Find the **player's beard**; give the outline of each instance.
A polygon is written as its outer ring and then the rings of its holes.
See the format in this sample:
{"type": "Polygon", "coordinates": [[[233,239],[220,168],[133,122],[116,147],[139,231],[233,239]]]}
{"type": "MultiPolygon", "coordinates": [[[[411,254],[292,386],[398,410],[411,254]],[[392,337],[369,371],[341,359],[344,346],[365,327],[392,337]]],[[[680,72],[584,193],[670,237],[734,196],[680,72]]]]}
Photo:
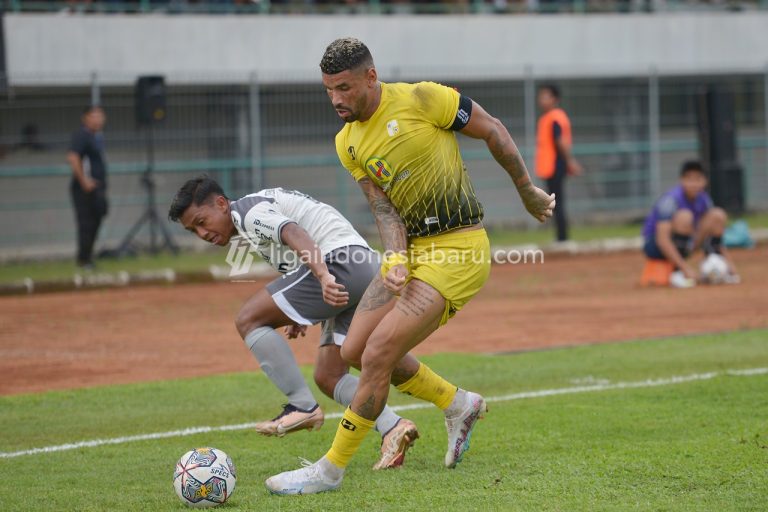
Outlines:
{"type": "Polygon", "coordinates": [[[342,120],[346,123],[352,123],[359,120],[362,112],[366,109],[366,97],[364,96],[358,99],[357,105],[352,106],[340,105],[340,108],[348,112],[350,116],[346,118],[342,117],[342,120]]]}
{"type": "Polygon", "coordinates": [[[353,109],[345,107],[342,106],[342,110],[343,110],[349,114],[348,117],[342,117],[338,110],[337,109],[337,113],[345,123],[351,123],[357,121],[359,117],[359,114],[354,111],[353,109]]]}

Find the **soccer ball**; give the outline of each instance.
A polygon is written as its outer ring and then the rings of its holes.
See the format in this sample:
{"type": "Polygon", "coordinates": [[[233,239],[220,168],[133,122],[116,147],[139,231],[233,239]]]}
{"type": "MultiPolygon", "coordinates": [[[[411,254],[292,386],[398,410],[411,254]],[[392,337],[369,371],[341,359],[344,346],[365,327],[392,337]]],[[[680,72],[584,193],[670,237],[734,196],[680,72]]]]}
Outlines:
{"type": "Polygon", "coordinates": [[[236,483],[236,471],[231,458],[222,450],[215,448],[199,448],[185,453],[177,462],[173,478],[173,482],[176,493],[183,503],[194,508],[203,508],[212,507],[225,502],[234,491],[236,483]]]}
{"type": "Polygon", "coordinates": [[[727,261],[720,254],[712,253],[707,256],[702,262],[700,268],[700,272],[703,279],[710,284],[721,284],[726,280],[729,271],[727,261]]]}

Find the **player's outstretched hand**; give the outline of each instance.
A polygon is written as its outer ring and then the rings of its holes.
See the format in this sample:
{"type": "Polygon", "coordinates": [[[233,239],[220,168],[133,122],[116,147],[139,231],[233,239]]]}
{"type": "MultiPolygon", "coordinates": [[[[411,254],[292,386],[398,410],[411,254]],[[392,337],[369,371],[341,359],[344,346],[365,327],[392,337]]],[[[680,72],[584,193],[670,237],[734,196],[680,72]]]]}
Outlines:
{"type": "Polygon", "coordinates": [[[294,339],[300,336],[303,337],[306,335],[307,327],[306,325],[299,325],[295,324],[291,325],[285,327],[285,333],[289,339],[294,339]]]}
{"type": "Polygon", "coordinates": [[[409,272],[405,265],[401,264],[392,266],[384,277],[383,282],[386,289],[396,295],[400,293],[406,285],[409,272]]]}
{"type": "Polygon", "coordinates": [[[320,279],[324,301],[328,304],[337,307],[346,305],[349,300],[349,293],[345,291],[345,287],[341,284],[336,282],[335,277],[329,273],[325,273],[320,279]]]}
{"type": "Polygon", "coordinates": [[[548,194],[543,190],[535,186],[531,186],[520,193],[521,198],[528,212],[535,218],[541,222],[545,222],[547,218],[552,217],[554,209],[556,205],[555,194],[548,194]]]}

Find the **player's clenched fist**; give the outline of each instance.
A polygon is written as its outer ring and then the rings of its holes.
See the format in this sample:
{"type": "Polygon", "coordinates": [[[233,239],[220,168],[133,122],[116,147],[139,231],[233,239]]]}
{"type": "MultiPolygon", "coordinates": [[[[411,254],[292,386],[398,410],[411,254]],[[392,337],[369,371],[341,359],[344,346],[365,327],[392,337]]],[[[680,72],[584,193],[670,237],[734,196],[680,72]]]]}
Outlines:
{"type": "Polygon", "coordinates": [[[548,194],[543,190],[534,186],[532,186],[520,192],[521,198],[527,210],[533,217],[542,222],[553,215],[553,211],[556,205],[555,194],[548,194]]]}
{"type": "Polygon", "coordinates": [[[404,264],[399,264],[390,268],[384,277],[383,281],[384,287],[394,294],[399,294],[406,285],[409,272],[407,268],[404,264]]]}

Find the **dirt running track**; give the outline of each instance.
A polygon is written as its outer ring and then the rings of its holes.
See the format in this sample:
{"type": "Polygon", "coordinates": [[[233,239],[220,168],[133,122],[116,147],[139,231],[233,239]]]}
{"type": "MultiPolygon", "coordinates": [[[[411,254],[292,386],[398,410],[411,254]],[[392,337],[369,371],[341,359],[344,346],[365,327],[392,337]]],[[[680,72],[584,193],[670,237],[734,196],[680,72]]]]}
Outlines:
{"type": "MultiPolygon", "coordinates": [[[[254,370],[257,366],[232,324],[241,303],[263,283],[227,283],[65,293],[0,298],[0,395],[254,370]]],[[[736,286],[700,287],[688,290],[640,289],[636,285],[643,259],[635,253],[592,256],[549,258],[545,264],[495,266],[484,290],[447,325],[418,347],[417,354],[451,351],[496,352],[726,330],[768,327],[768,247],[734,253],[744,282],[736,286]]],[[[316,349],[317,329],[303,339],[291,343],[300,363],[312,363],[316,349]]]]}

